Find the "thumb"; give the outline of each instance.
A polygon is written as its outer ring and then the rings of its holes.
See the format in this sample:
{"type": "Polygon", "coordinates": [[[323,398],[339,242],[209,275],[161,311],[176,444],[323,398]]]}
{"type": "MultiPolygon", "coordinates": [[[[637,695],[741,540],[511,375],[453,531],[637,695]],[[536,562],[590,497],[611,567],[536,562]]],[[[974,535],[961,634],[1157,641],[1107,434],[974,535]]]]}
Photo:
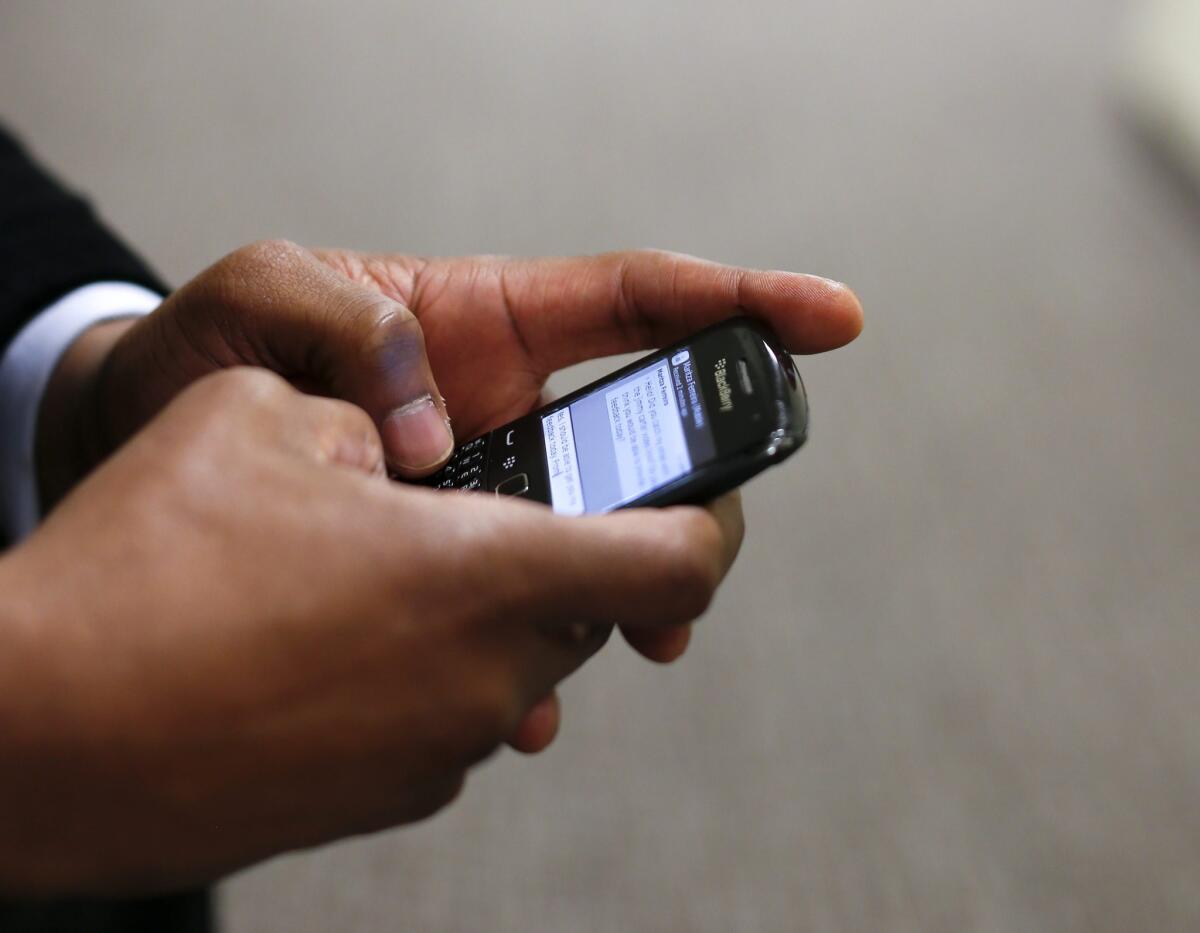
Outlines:
{"type": "Polygon", "coordinates": [[[229,255],[193,284],[202,285],[182,309],[193,331],[208,330],[214,307],[226,317],[225,327],[206,336],[232,345],[242,362],[273,369],[306,391],[337,397],[358,405],[370,415],[380,434],[388,467],[405,477],[417,477],[436,470],[450,455],[454,442],[442,399],[427,359],[423,334],[415,316],[401,304],[330,269],[306,249],[283,240],[252,244],[229,255]],[[211,275],[211,288],[201,284],[211,275]]]}
{"type": "Polygon", "coordinates": [[[340,307],[336,313],[324,315],[305,339],[331,393],[361,406],[376,421],[389,468],[408,479],[426,475],[442,465],[452,453],[454,440],[444,403],[428,362],[423,333],[415,316],[403,305],[356,283],[343,282],[340,287],[340,307]]]}

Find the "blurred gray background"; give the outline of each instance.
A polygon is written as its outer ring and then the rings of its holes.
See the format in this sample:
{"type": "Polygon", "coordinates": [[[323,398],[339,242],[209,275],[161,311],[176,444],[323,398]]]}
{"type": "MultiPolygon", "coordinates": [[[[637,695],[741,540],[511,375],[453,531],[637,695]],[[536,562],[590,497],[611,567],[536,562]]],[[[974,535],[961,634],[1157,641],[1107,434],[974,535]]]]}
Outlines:
{"type": "MultiPolygon", "coordinates": [[[[1200,201],[1143,151],[1119,117],[1113,78],[1127,6],[1110,0],[1023,0],[648,2],[57,3],[0,3],[0,114],[177,283],[243,241],[281,234],[305,243],[430,252],[574,253],[653,245],[750,265],[820,272],[853,283],[867,307],[867,331],[851,349],[802,361],[816,416],[810,447],[746,491],[749,534],[741,560],[680,665],[657,669],[617,643],[564,688],[565,728],[550,752],[534,760],[503,753],[476,774],[459,804],[427,824],[281,859],[239,875],[221,889],[229,931],[1156,931],[1200,928],[1200,417],[1200,201]]],[[[559,390],[600,369],[559,376],[559,390]]]]}

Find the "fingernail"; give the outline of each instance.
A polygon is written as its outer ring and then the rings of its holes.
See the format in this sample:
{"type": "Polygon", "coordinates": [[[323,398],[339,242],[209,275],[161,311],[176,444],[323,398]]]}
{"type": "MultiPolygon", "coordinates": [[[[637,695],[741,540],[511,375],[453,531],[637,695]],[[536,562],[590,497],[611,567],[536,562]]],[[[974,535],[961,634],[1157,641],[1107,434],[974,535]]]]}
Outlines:
{"type": "Polygon", "coordinates": [[[432,468],[448,457],[453,447],[453,437],[446,420],[434,403],[432,397],[427,394],[392,411],[385,420],[382,429],[382,438],[390,465],[394,468],[417,472],[432,468]]]}

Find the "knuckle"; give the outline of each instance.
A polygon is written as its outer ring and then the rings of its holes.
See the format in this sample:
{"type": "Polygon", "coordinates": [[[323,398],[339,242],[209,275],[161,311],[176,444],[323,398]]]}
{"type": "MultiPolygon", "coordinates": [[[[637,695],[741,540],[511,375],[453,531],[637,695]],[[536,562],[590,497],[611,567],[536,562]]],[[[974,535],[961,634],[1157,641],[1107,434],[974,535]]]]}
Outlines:
{"type": "Polygon", "coordinates": [[[374,423],[366,411],[357,405],[345,400],[313,396],[303,396],[307,404],[311,406],[314,413],[346,433],[355,435],[375,433],[374,423]]]}
{"type": "Polygon", "coordinates": [[[453,767],[427,772],[414,772],[410,761],[398,754],[372,761],[362,801],[362,809],[355,814],[348,826],[351,832],[373,832],[384,826],[414,822],[431,817],[452,803],[461,795],[466,783],[466,772],[462,769],[453,767]]]}
{"type": "Polygon", "coordinates": [[[291,389],[285,380],[268,370],[250,367],[231,367],[205,375],[185,390],[184,396],[200,401],[226,413],[231,410],[275,408],[291,389]]]}
{"type": "Polygon", "coordinates": [[[347,435],[362,438],[373,447],[379,447],[381,443],[374,421],[365,410],[354,404],[344,401],[339,404],[339,414],[340,424],[347,435]]]}
{"type": "Polygon", "coordinates": [[[417,319],[405,305],[378,294],[372,294],[366,298],[359,316],[363,322],[373,330],[398,329],[411,328],[420,331],[417,319]]]}
{"type": "Polygon", "coordinates": [[[287,382],[280,376],[266,369],[242,366],[225,369],[206,376],[202,382],[207,383],[209,392],[218,399],[233,404],[255,408],[275,408],[291,391],[287,382]]]}
{"type": "Polygon", "coordinates": [[[666,276],[683,265],[694,260],[693,256],[682,252],[658,248],[642,248],[621,253],[625,265],[645,270],[656,270],[659,275],[666,276]]]}
{"type": "Polygon", "coordinates": [[[167,444],[159,448],[158,456],[163,467],[159,474],[171,481],[174,496],[180,493],[180,481],[186,479],[182,488],[207,488],[213,468],[225,470],[231,468],[227,456],[234,451],[240,452],[249,428],[257,439],[273,438],[284,421],[279,416],[290,388],[285,381],[270,372],[246,367],[235,367],[208,374],[184,389],[152,427],[167,444]]]}
{"type": "Polygon", "coordinates": [[[259,240],[240,247],[222,258],[196,281],[194,299],[190,304],[193,313],[211,314],[215,307],[237,318],[272,309],[278,305],[278,293],[283,281],[301,275],[306,251],[296,243],[281,239],[259,240]]]}
{"type": "Polygon", "coordinates": [[[284,239],[265,239],[246,244],[233,251],[222,260],[221,264],[242,275],[259,274],[269,269],[274,269],[291,262],[303,252],[303,248],[291,241],[284,239]]]}
{"type": "Polygon", "coordinates": [[[632,252],[631,256],[644,258],[650,260],[675,261],[684,258],[684,254],[678,252],[660,248],[644,248],[632,252]]]}
{"type": "Polygon", "coordinates": [[[382,446],[377,429],[369,415],[359,406],[344,400],[302,395],[298,395],[297,417],[289,419],[289,429],[294,437],[312,439],[324,461],[337,463],[371,473],[382,470],[382,446]]]}
{"type": "Polygon", "coordinates": [[[520,716],[519,692],[506,676],[479,677],[471,688],[471,695],[463,712],[461,725],[462,753],[468,764],[483,760],[492,754],[517,726],[520,716]]]}
{"type": "Polygon", "coordinates": [[[461,794],[465,786],[466,777],[465,772],[456,772],[428,785],[415,799],[410,818],[415,820],[428,818],[453,803],[461,794]]]}
{"type": "Polygon", "coordinates": [[[680,520],[661,549],[665,560],[663,579],[680,621],[688,621],[702,615],[710,604],[720,579],[720,533],[713,518],[700,510],[696,510],[680,520]]]}
{"type": "Polygon", "coordinates": [[[369,357],[378,359],[383,366],[424,354],[424,335],[418,320],[408,308],[381,295],[365,296],[348,309],[346,316],[350,329],[363,352],[369,357]]]}

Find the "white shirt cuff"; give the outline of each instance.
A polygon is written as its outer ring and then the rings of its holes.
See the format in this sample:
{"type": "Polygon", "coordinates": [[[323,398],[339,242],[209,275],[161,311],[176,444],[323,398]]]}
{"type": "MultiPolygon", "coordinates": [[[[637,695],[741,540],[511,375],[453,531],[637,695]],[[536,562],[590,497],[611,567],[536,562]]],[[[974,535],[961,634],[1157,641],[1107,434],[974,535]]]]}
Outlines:
{"type": "Polygon", "coordinates": [[[10,543],[15,543],[35,528],[41,515],[34,457],[38,414],[45,389],[62,355],[85,330],[104,321],[147,314],[159,306],[163,297],[141,286],[119,282],[100,282],[76,289],[40,313],[19,332],[0,360],[0,527],[10,543]]]}

